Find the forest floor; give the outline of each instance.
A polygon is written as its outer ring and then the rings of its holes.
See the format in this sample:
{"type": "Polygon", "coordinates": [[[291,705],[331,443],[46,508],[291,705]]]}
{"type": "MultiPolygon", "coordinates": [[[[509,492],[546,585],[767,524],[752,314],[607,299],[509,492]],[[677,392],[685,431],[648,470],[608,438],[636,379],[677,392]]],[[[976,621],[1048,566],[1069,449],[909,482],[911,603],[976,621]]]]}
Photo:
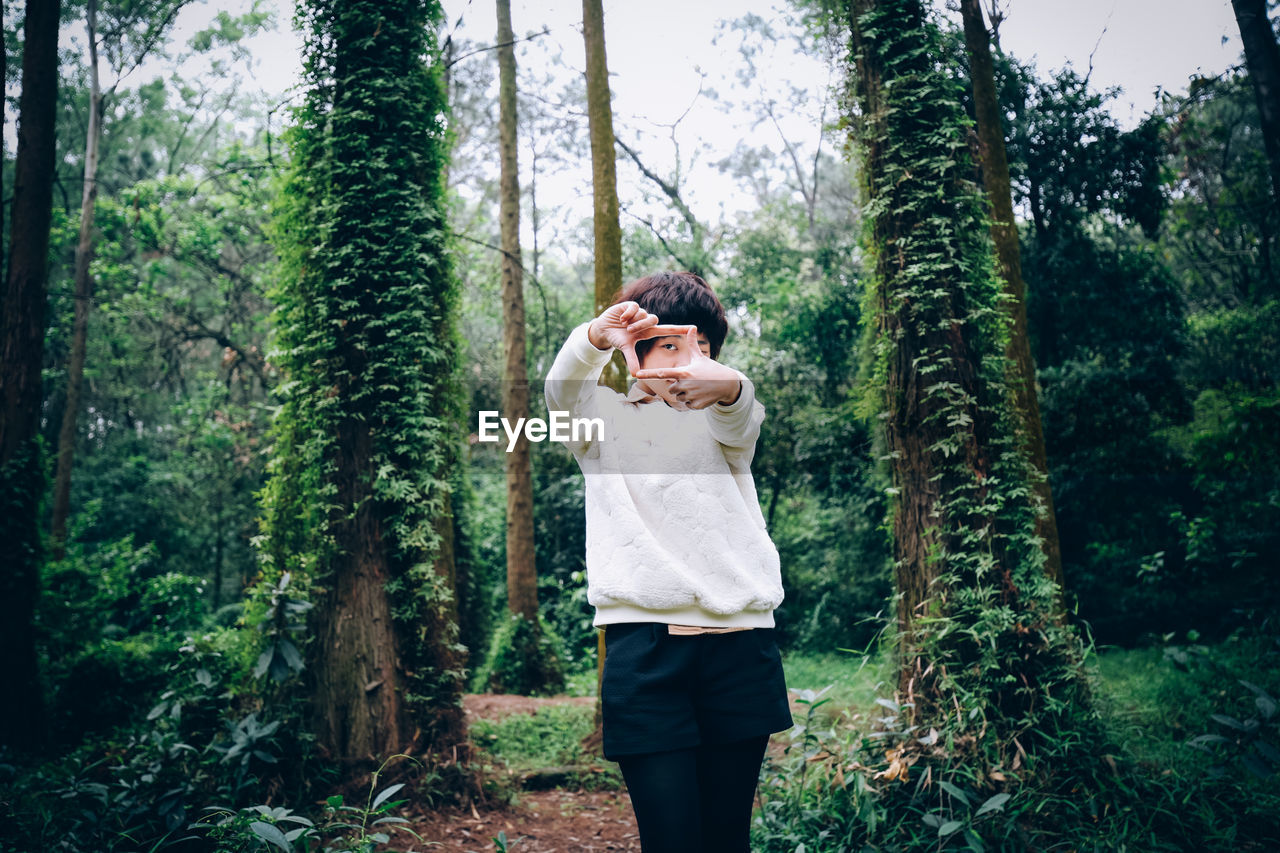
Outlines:
{"type": "MultiPolygon", "coordinates": [[[[594,773],[600,784],[584,786],[570,776],[562,785],[545,790],[520,790],[519,773],[512,773],[508,780],[516,791],[511,798],[497,797],[491,802],[444,808],[414,821],[410,828],[424,840],[426,850],[447,853],[488,853],[510,850],[514,853],[596,853],[600,851],[640,851],[640,842],[629,798],[619,779],[611,786],[607,773],[594,773]],[[500,833],[505,833],[505,846],[496,842],[500,833]],[[601,785],[608,789],[590,790],[601,785]]],[[[491,694],[467,694],[464,699],[468,724],[474,729],[481,720],[497,723],[518,714],[533,715],[561,708],[594,709],[595,698],[565,696],[545,698],[491,694]]],[[[770,753],[781,754],[787,738],[776,735],[770,745],[770,753]]],[[[803,717],[803,711],[792,694],[793,712],[803,717]]],[[[586,772],[599,771],[601,767],[589,767],[586,772]]]]}
{"type": "MultiPolygon", "coordinates": [[[[576,785],[571,788],[518,792],[511,801],[441,809],[413,823],[412,828],[425,842],[434,842],[427,850],[443,853],[489,853],[505,849],[494,841],[505,832],[505,848],[516,853],[584,853],[600,851],[637,851],[641,850],[634,816],[625,789],[586,791],[576,785]]],[[[493,694],[469,694],[463,698],[468,724],[473,727],[479,719],[497,722],[516,714],[535,714],[550,707],[594,708],[594,697],[558,697],[542,698],[493,694]]]]}
{"type": "Polygon", "coordinates": [[[598,851],[640,851],[639,837],[629,800],[624,791],[582,791],[555,789],[522,793],[516,803],[495,807],[468,809],[453,808],[434,813],[429,819],[416,822],[411,827],[427,842],[436,842],[426,850],[447,853],[488,853],[503,849],[493,840],[505,832],[507,849],[517,853],[584,853],[598,851]]]}

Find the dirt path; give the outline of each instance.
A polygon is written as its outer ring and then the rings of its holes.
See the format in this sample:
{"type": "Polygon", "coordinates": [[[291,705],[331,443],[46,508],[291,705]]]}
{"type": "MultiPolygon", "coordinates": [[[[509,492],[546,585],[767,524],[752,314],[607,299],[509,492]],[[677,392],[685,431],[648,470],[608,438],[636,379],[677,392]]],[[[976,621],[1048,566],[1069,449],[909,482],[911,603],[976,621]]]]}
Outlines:
{"type": "Polygon", "coordinates": [[[592,697],[578,697],[560,696],[543,698],[501,694],[466,694],[464,698],[464,709],[468,724],[479,718],[495,720],[501,719],[515,713],[533,713],[540,708],[552,705],[575,705],[593,708],[596,700],[592,697]]]}
{"type": "Polygon", "coordinates": [[[602,851],[640,851],[639,839],[629,800],[624,791],[594,792],[553,790],[523,793],[517,804],[504,809],[484,811],[448,810],[436,813],[427,820],[415,822],[413,828],[426,841],[440,843],[425,849],[442,853],[492,853],[496,848],[492,839],[504,831],[513,853],[584,853],[602,851]]]}

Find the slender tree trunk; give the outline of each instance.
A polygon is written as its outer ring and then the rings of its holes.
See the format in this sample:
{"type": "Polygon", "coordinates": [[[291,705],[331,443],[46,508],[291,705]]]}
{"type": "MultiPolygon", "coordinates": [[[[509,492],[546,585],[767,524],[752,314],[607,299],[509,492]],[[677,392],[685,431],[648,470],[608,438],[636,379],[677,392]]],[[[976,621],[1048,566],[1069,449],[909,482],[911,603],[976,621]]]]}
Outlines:
{"type": "MultiPolygon", "coordinates": [[[[0,235],[7,233],[8,215],[8,205],[4,203],[4,183],[3,178],[7,156],[7,147],[0,143],[0,235]]],[[[7,39],[0,36],[0,80],[7,81],[7,39]]],[[[0,236],[0,275],[7,276],[7,268],[8,247],[0,236]]],[[[0,129],[7,127],[7,97],[0,97],[0,129]]]]}
{"type": "Polygon", "coordinates": [[[536,282],[540,274],[540,227],[541,223],[537,199],[538,152],[535,145],[531,147],[530,180],[529,187],[530,201],[532,248],[532,257],[531,274],[536,282]]]}
{"type": "Polygon", "coordinates": [[[975,106],[983,180],[992,211],[991,232],[1006,293],[1012,326],[1006,353],[1017,372],[1011,381],[1018,414],[1025,430],[1025,447],[1031,462],[1044,478],[1034,486],[1047,511],[1037,522],[1037,533],[1043,540],[1047,574],[1064,589],[1061,553],[1036,386],[1036,372],[1029,341],[1024,281],[1021,268],[1019,239],[1012,206],[1009,169],[988,34],[978,0],[960,0],[975,106]]]}
{"type": "Polygon", "coordinates": [[[0,705],[0,744],[20,749],[42,746],[47,732],[33,625],[41,561],[40,505],[45,485],[39,438],[42,385],[41,376],[49,241],[56,142],[57,40],[60,9],[58,0],[27,0],[24,27],[24,44],[16,162],[0,336],[0,495],[4,501],[0,519],[0,671],[4,671],[9,694],[0,705]]]}
{"type": "Polygon", "coordinates": [[[212,607],[215,612],[222,606],[222,593],[224,569],[224,532],[225,518],[222,494],[220,492],[215,503],[214,514],[215,519],[214,528],[214,568],[212,590],[212,607]]]}
{"type": "MultiPolygon", "coordinates": [[[[514,422],[529,415],[529,388],[527,377],[525,311],[523,292],[523,273],[520,243],[520,196],[518,175],[516,69],[509,0],[497,0],[499,85],[500,193],[500,211],[502,258],[502,298],[504,322],[503,346],[504,350],[503,404],[504,416],[514,422]]],[[[511,612],[536,623],[538,612],[537,585],[534,543],[532,479],[529,441],[521,434],[512,450],[506,454],[507,510],[506,529],[508,606],[511,612]]]]}
{"type": "Polygon", "coordinates": [[[87,0],[87,29],[89,56],[90,92],[79,238],[75,258],[74,285],[75,289],[73,337],[68,372],[66,399],[59,437],[52,520],[52,538],[55,559],[61,559],[65,549],[66,527],[69,512],[71,480],[86,357],[88,317],[91,305],[93,284],[90,269],[93,253],[93,229],[97,187],[96,177],[101,129],[102,99],[99,76],[96,37],[96,0],[87,0]]]}
{"type": "MultiPolygon", "coordinates": [[[[605,45],[602,0],[583,0],[583,27],[586,61],[587,103],[592,159],[595,291],[595,315],[611,304],[622,285],[621,240],[616,178],[616,156],[605,45]]],[[[616,353],[603,372],[599,382],[621,392],[626,390],[628,370],[620,353],[616,353]]],[[[597,646],[597,684],[602,685],[605,652],[605,632],[599,631],[597,646]]],[[[601,733],[602,707],[598,698],[595,713],[596,734],[601,733]]]]}
{"type": "Polygon", "coordinates": [[[1270,21],[1267,15],[1266,0],[1231,0],[1245,50],[1246,61],[1257,99],[1265,148],[1272,181],[1275,202],[1280,203],[1280,50],[1270,21]]]}
{"type": "MultiPolygon", "coordinates": [[[[604,32],[602,0],[583,0],[583,21],[586,58],[587,107],[590,133],[594,206],[595,288],[595,311],[597,315],[612,302],[622,286],[622,260],[616,173],[616,150],[613,129],[604,32]]],[[[600,381],[619,391],[625,390],[627,379],[625,362],[617,352],[600,381]]]]}

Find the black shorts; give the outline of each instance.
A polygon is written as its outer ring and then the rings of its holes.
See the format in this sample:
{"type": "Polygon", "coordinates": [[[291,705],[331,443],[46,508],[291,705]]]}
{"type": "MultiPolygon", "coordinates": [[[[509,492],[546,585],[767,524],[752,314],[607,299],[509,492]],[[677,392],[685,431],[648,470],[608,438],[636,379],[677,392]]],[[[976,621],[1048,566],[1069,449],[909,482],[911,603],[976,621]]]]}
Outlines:
{"type": "Polygon", "coordinates": [[[705,743],[727,743],[786,730],[793,726],[779,650],[772,629],[755,629],[730,633],[672,636],[664,623],[616,623],[605,626],[606,653],[602,686],[603,752],[610,761],[618,756],[689,748],[705,743]]]}

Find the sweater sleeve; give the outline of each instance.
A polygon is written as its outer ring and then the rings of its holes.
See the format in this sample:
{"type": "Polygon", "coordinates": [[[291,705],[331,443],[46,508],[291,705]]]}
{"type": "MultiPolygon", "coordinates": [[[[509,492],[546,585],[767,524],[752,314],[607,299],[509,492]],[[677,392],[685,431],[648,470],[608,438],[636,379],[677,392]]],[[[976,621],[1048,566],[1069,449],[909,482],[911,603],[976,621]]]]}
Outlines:
{"type": "Polygon", "coordinates": [[[544,385],[544,395],[550,412],[561,411],[568,412],[571,418],[598,417],[597,407],[598,379],[612,356],[613,349],[600,350],[591,343],[587,334],[588,323],[583,323],[572,330],[547,373],[544,385]]]}
{"type": "Polygon", "coordinates": [[[741,391],[737,399],[730,405],[716,403],[706,408],[711,434],[724,447],[738,452],[733,454],[733,460],[749,466],[765,415],[765,408],[755,397],[753,385],[745,375],[738,371],[741,382],[741,391]]]}

